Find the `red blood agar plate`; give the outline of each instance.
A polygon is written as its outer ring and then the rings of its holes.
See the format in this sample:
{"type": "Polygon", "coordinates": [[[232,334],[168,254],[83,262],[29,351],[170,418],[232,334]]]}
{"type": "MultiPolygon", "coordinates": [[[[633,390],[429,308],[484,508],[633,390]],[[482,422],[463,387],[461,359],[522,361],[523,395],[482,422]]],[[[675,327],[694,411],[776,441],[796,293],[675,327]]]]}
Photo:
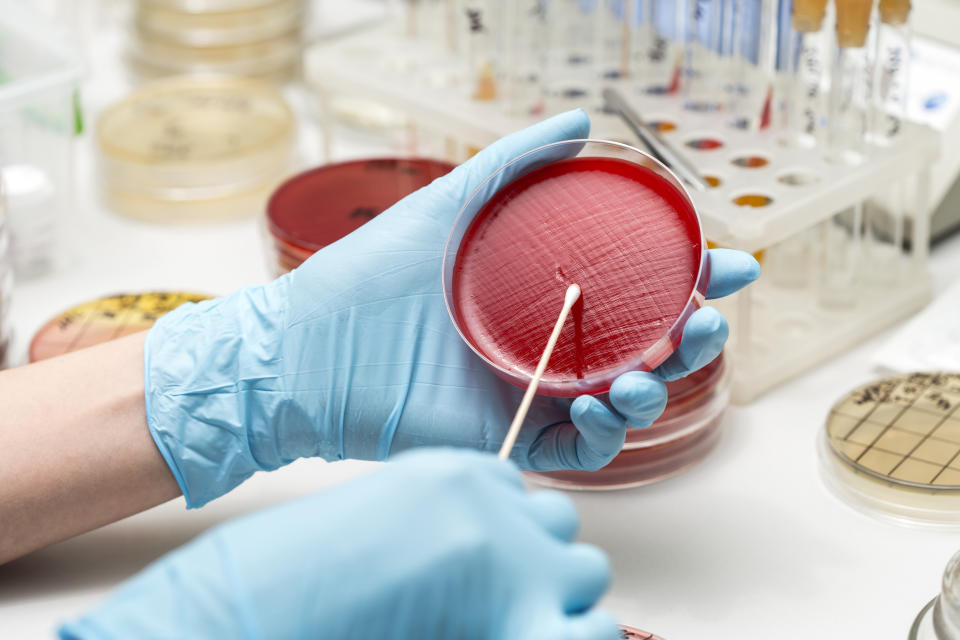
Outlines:
{"type": "Polygon", "coordinates": [[[359,160],[327,165],[304,172],[288,180],[274,192],[267,205],[267,220],[281,270],[286,271],[296,267],[315,252],[347,235],[406,196],[452,170],[455,166],[445,161],[416,158],[380,158],[359,160]]]}
{"type": "Polygon", "coordinates": [[[662,415],[646,429],[629,429],[622,450],[608,465],[594,472],[568,470],[527,474],[537,483],[557,488],[583,490],[607,490],[629,488],[653,483],[675,475],[700,461],[713,449],[719,438],[721,418],[729,402],[729,378],[724,358],[723,354],[705,367],[684,378],[667,383],[668,402],[662,415]]]}
{"type": "Polygon", "coordinates": [[[630,146],[608,141],[574,140],[543,146],[510,161],[481,184],[461,210],[444,250],[443,287],[448,313],[466,343],[503,379],[525,388],[538,362],[570,284],[579,283],[583,293],[562,331],[539,388],[543,395],[563,396],[606,392],[617,375],[634,370],[652,370],[677,348],[686,319],[702,304],[708,278],[706,247],[694,205],[678,179],[658,161],[630,146]]]}

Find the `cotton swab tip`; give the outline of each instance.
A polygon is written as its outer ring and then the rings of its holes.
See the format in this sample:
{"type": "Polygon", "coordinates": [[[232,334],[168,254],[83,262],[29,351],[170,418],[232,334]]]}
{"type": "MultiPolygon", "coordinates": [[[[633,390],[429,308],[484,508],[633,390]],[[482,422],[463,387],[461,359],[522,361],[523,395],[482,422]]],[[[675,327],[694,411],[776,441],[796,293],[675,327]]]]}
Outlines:
{"type": "Polygon", "coordinates": [[[564,303],[566,307],[572,307],[577,301],[580,297],[582,292],[580,286],[577,284],[571,284],[568,288],[565,295],[565,301],[564,303]]]}

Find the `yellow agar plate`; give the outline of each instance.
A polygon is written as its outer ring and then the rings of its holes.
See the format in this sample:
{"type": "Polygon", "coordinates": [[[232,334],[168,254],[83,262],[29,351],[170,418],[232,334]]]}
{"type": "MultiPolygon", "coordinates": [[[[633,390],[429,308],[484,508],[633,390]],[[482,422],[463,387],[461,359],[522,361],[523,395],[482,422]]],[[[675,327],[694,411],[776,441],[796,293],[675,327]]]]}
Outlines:
{"type": "Polygon", "coordinates": [[[197,302],[211,298],[201,294],[177,292],[150,292],[150,293],[114,295],[82,304],[65,311],[49,321],[35,334],[29,349],[30,363],[57,356],[148,329],[162,316],[187,302],[197,302]]]}

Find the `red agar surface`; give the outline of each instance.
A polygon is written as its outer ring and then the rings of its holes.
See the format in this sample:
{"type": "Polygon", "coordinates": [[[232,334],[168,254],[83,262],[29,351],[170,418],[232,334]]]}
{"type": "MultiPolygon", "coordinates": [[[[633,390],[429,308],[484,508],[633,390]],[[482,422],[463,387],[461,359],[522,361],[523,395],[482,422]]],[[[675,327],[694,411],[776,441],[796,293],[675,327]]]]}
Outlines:
{"type": "Polygon", "coordinates": [[[452,170],[454,165],[441,161],[426,159],[405,159],[385,158],[346,162],[320,167],[297,175],[280,186],[272,196],[267,207],[270,231],[279,240],[308,251],[316,251],[347,235],[406,196],[452,170]]]}
{"type": "Polygon", "coordinates": [[[480,210],[464,236],[456,260],[452,282],[455,312],[467,339],[492,362],[505,369],[532,375],[562,306],[565,291],[571,282],[579,284],[583,294],[566,324],[544,375],[544,381],[562,382],[593,377],[633,361],[666,334],[684,310],[694,290],[703,252],[696,212],[677,188],[648,168],[621,159],[594,157],[566,159],[541,167],[505,186],[480,210]]]}

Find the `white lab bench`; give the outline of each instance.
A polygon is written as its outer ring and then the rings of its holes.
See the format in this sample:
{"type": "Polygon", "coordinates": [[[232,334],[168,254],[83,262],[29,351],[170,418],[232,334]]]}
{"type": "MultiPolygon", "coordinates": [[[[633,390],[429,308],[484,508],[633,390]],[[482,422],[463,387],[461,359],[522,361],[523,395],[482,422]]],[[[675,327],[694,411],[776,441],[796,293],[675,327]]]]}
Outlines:
{"type": "MultiPolygon", "coordinates": [[[[815,443],[830,405],[843,393],[871,377],[870,354],[885,340],[883,334],[747,406],[730,408],[724,419],[721,443],[704,461],[679,476],[651,486],[616,492],[571,494],[583,515],[582,539],[602,546],[612,557],[616,579],[603,604],[623,622],[660,634],[667,640],[723,640],[904,639],[916,613],[937,591],[945,562],[960,546],[960,532],[908,527],[886,522],[855,510],[829,493],[821,479],[815,443]]],[[[116,34],[104,33],[95,40],[85,93],[87,129],[78,149],[78,195],[75,209],[63,218],[63,255],[55,273],[16,285],[13,302],[14,357],[22,363],[32,331],[70,304],[117,292],[166,289],[221,293],[269,279],[258,219],[204,226],[162,226],[135,222],[107,212],[97,203],[91,132],[99,110],[126,92],[116,34]]],[[[302,460],[272,474],[259,474],[233,492],[198,511],[186,511],[181,499],[0,566],[0,639],[53,638],[57,623],[88,610],[118,584],[155,559],[229,517],[338,484],[376,468],[375,463],[302,460]]],[[[960,270],[960,237],[936,248],[932,260],[937,292],[943,290],[960,270]]],[[[307,126],[302,141],[307,162],[315,162],[318,149],[307,126]]]]}

